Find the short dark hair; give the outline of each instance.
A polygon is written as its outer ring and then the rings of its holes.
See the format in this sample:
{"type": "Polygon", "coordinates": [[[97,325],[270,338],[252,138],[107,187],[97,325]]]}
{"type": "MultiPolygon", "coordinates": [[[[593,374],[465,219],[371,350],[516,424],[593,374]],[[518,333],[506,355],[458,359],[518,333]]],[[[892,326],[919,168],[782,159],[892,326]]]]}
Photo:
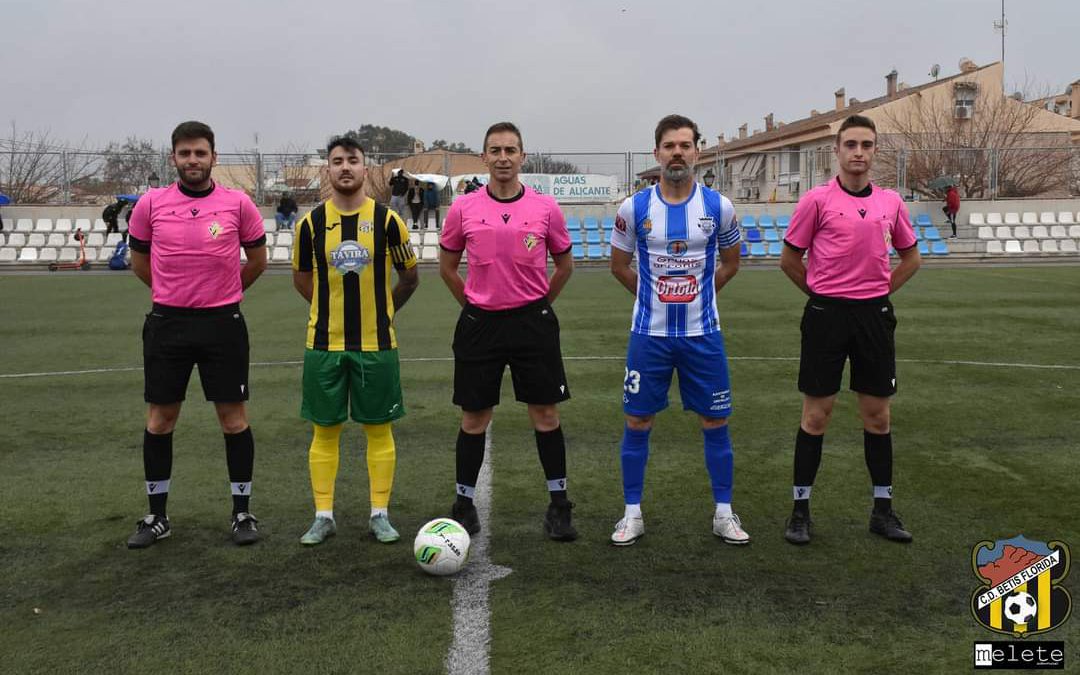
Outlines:
{"type": "Polygon", "coordinates": [[[861,115],[851,115],[844,120],[839,129],[836,139],[838,144],[841,136],[844,131],[850,128],[866,128],[871,130],[874,134],[876,142],[876,128],[873,120],[868,117],[861,115]]]}
{"type": "Polygon", "coordinates": [[[508,132],[514,133],[517,137],[519,142],[520,150],[524,150],[522,136],[517,126],[511,122],[506,121],[493,124],[488,129],[485,134],[482,150],[482,152],[486,152],[486,147],[488,139],[493,133],[508,132]]]}
{"type": "Polygon", "coordinates": [[[696,148],[701,136],[698,126],[693,121],[684,116],[676,114],[672,114],[666,116],[659,121],[655,130],[655,147],[658,148],[663,135],[668,131],[684,128],[689,128],[693,130],[694,142],[696,148]]]}
{"type": "Polygon", "coordinates": [[[174,151],[178,142],[187,140],[206,139],[210,146],[212,152],[215,148],[215,138],[214,133],[210,127],[204,123],[196,121],[187,121],[179,124],[172,133],[171,138],[172,147],[174,151]]]}
{"type": "Polygon", "coordinates": [[[361,144],[354,138],[350,136],[345,135],[332,137],[327,145],[326,152],[328,160],[333,149],[340,147],[349,152],[358,152],[362,155],[366,155],[365,151],[361,144]]]}

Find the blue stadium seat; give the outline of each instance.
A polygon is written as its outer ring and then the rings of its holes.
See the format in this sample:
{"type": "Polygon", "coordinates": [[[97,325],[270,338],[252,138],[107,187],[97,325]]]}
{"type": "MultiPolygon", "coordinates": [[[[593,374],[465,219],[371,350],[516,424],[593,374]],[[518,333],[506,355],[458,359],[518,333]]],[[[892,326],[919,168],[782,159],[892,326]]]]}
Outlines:
{"type": "Polygon", "coordinates": [[[751,257],[764,257],[766,254],[766,249],[764,244],[760,242],[751,243],[750,252],[751,257]]]}
{"type": "Polygon", "coordinates": [[[599,231],[595,230],[590,230],[586,232],[586,241],[590,246],[590,251],[594,245],[599,246],[601,243],[601,235],[599,231]]]}
{"type": "Polygon", "coordinates": [[[782,215],[777,218],[777,226],[780,228],[785,228],[785,229],[789,226],[790,222],[790,216],[782,215]]]}
{"type": "Polygon", "coordinates": [[[918,250],[921,255],[929,255],[929,247],[926,241],[918,241],[918,250]]]}
{"type": "Polygon", "coordinates": [[[949,251],[946,242],[939,240],[932,242],[931,249],[931,255],[948,255],[949,251]]]}
{"type": "Polygon", "coordinates": [[[769,243],[776,242],[780,241],[779,237],[778,232],[775,228],[764,229],[764,240],[769,243]]]}
{"type": "Polygon", "coordinates": [[[752,228],[756,226],[756,221],[753,215],[744,215],[742,219],[742,228],[752,228]]]}
{"type": "Polygon", "coordinates": [[[746,241],[752,244],[757,242],[761,242],[762,238],[761,231],[755,228],[751,228],[746,230],[745,235],[746,241]]]}
{"type": "Polygon", "coordinates": [[[569,231],[570,239],[571,243],[576,246],[583,243],[582,234],[580,229],[570,229],[569,231]]]}
{"type": "Polygon", "coordinates": [[[599,226],[597,218],[593,217],[585,217],[584,220],[584,228],[587,232],[590,231],[598,230],[599,226]]]}
{"type": "Polygon", "coordinates": [[[774,228],[774,221],[771,215],[764,214],[759,217],[758,222],[761,228],[774,228]]]}
{"type": "Polygon", "coordinates": [[[941,235],[936,227],[931,226],[924,229],[924,236],[927,240],[932,241],[936,241],[941,240],[941,235]]]}
{"type": "Polygon", "coordinates": [[[585,258],[585,251],[583,246],[579,243],[574,243],[573,247],[573,259],[578,260],[585,258]]]}
{"type": "Polygon", "coordinates": [[[607,216],[602,220],[601,224],[601,228],[606,232],[610,232],[614,229],[615,219],[613,216],[607,216]]]}
{"type": "Polygon", "coordinates": [[[773,242],[768,244],[768,255],[771,257],[780,257],[782,250],[782,245],[778,242],[773,242]]]}
{"type": "Polygon", "coordinates": [[[916,216],[915,224],[921,227],[927,227],[933,225],[932,221],[929,215],[924,213],[921,213],[916,216]]]}
{"type": "Polygon", "coordinates": [[[917,241],[923,241],[923,236],[921,230],[918,226],[913,226],[913,232],[917,241]]]}
{"type": "Polygon", "coordinates": [[[572,232],[576,230],[580,230],[580,221],[574,217],[569,217],[566,222],[568,230],[572,232]]]}
{"type": "Polygon", "coordinates": [[[588,260],[599,260],[603,258],[603,252],[601,244],[590,244],[588,248],[588,260]]]}
{"type": "Polygon", "coordinates": [[[743,240],[740,247],[740,257],[747,257],[749,254],[749,249],[747,243],[743,240]]]}

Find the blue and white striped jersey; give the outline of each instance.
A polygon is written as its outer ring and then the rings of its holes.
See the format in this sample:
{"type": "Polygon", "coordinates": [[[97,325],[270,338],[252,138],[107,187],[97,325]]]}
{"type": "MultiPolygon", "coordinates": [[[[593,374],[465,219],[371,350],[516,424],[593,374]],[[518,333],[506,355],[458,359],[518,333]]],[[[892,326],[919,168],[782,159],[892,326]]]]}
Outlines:
{"type": "Polygon", "coordinates": [[[637,256],[639,280],[631,331],[652,336],[678,337],[707,335],[720,331],[714,288],[714,278],[719,250],[739,245],[741,237],[733,205],[725,196],[697,183],[689,198],[680,204],[669,204],[663,200],[658,186],[647,188],[626,199],[620,206],[611,238],[611,245],[637,256]]]}

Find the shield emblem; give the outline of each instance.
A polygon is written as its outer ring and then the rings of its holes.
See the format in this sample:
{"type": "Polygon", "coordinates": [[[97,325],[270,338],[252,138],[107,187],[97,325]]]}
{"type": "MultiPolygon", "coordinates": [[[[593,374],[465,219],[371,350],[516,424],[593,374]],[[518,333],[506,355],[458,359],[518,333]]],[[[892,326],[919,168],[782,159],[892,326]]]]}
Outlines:
{"type": "Polygon", "coordinates": [[[972,555],[973,572],[982,583],[972,594],[970,607],[975,621],[990,631],[1021,638],[1048,632],[1060,627],[1071,615],[1071,596],[1060,583],[1067,576],[1071,562],[1069,547],[1063,542],[1055,540],[1044,542],[1028,539],[1021,534],[1009,539],[981,542],[975,546],[972,555]]]}

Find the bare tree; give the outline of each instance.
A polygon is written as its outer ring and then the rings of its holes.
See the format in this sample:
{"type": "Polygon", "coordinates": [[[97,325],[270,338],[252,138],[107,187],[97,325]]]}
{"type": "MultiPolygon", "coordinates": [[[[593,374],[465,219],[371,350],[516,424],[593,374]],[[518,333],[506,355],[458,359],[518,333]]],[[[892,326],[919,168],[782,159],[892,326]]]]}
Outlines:
{"type": "Polygon", "coordinates": [[[18,132],[13,121],[9,138],[0,140],[0,190],[15,203],[40,204],[62,202],[68,193],[74,197],[84,183],[93,180],[98,170],[100,157],[85,152],[85,141],[77,147],[61,145],[51,139],[48,131],[38,132],[18,132]]]}
{"type": "Polygon", "coordinates": [[[934,179],[952,177],[961,193],[968,198],[991,197],[991,178],[996,169],[998,197],[1025,197],[1067,194],[1071,151],[1068,134],[1038,133],[1039,109],[1014,98],[983,91],[970,95],[971,107],[934,104],[933,99],[911,97],[910,104],[886,110],[884,117],[892,131],[881,134],[878,158],[875,163],[875,180],[885,185],[905,184],[911,192],[934,198],[940,197],[944,191],[934,179]],[[903,180],[898,182],[898,170],[903,172],[903,180]]]}
{"type": "Polygon", "coordinates": [[[109,193],[130,193],[138,191],[141,187],[148,184],[148,177],[152,174],[156,174],[160,169],[163,151],[155,149],[153,141],[132,136],[121,142],[110,142],[104,150],[104,164],[101,177],[103,186],[109,193]]]}
{"type": "Polygon", "coordinates": [[[553,159],[549,156],[545,156],[541,154],[531,154],[527,156],[522,168],[522,173],[563,174],[581,174],[580,169],[574,164],[568,161],[553,159]]]}

